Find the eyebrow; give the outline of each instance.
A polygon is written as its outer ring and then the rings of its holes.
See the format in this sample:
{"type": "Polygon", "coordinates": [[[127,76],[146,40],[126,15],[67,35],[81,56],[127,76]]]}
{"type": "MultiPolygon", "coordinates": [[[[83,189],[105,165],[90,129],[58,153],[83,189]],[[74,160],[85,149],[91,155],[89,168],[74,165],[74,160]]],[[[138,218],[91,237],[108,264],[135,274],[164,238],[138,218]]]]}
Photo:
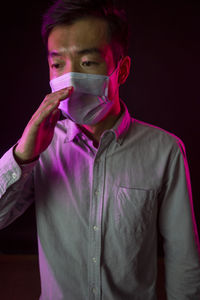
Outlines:
{"type": "MultiPolygon", "coordinates": [[[[100,54],[102,53],[101,50],[95,47],[91,48],[89,48],[76,51],[77,54],[81,56],[81,55],[92,54],[100,54]]],[[[48,52],[48,57],[62,57],[63,55],[60,51],[60,53],[56,51],[52,51],[48,52]]]]}
{"type": "Polygon", "coordinates": [[[96,53],[97,54],[101,54],[101,50],[97,48],[93,47],[94,48],[90,48],[77,51],[78,56],[79,55],[92,54],[96,53]]]}

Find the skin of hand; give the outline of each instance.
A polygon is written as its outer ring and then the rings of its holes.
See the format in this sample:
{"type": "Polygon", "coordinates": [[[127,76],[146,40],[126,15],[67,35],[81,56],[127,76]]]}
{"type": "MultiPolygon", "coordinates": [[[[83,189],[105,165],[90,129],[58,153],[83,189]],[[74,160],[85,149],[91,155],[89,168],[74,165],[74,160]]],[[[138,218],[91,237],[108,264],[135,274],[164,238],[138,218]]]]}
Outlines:
{"type": "Polygon", "coordinates": [[[60,116],[60,111],[58,108],[60,102],[70,96],[74,88],[69,87],[47,95],[41,104],[28,123],[24,131],[20,140],[14,149],[14,154],[16,161],[20,164],[27,163],[33,161],[48,147],[52,140],[54,134],[54,130],[57,122],[60,116]]]}

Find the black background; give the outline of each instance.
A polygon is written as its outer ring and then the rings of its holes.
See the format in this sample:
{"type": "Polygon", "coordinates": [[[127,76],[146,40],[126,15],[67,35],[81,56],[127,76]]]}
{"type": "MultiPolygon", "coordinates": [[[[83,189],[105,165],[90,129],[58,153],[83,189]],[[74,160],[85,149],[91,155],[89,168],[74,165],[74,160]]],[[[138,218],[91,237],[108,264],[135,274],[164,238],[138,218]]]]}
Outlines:
{"type": "MultiPolygon", "coordinates": [[[[199,94],[200,52],[200,1],[163,2],[123,1],[125,7],[127,11],[131,29],[131,35],[129,55],[132,59],[131,74],[126,83],[121,89],[121,96],[127,105],[131,114],[136,118],[163,128],[173,133],[181,138],[185,144],[190,168],[196,218],[200,232],[200,212],[199,201],[200,197],[199,180],[199,140],[200,136],[199,129],[199,119],[200,98],[199,94]]],[[[1,141],[0,156],[19,139],[26,124],[45,96],[50,91],[46,56],[40,33],[42,14],[52,1],[29,1],[21,3],[11,2],[1,5],[0,13],[1,27],[1,78],[0,135],[1,141]]],[[[37,249],[36,227],[34,217],[34,206],[32,205],[25,214],[0,232],[0,253],[36,253],[37,249]]]]}

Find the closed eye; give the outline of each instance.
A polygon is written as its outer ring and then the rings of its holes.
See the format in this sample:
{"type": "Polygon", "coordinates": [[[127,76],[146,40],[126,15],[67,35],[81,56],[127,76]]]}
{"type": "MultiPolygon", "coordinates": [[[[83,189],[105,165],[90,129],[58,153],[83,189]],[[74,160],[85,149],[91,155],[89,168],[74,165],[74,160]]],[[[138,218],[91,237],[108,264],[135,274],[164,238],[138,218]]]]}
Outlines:
{"type": "Polygon", "coordinates": [[[82,66],[89,67],[94,65],[98,65],[100,64],[94,61],[84,61],[83,63],[82,61],[82,66]]]}

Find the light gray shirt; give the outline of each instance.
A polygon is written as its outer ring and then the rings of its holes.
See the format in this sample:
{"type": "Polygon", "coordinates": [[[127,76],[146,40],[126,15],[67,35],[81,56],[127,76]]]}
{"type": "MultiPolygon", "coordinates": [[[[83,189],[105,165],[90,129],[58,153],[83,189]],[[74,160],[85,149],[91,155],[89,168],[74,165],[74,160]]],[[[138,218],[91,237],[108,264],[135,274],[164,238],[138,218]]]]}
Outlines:
{"type": "Polygon", "coordinates": [[[168,300],[200,300],[200,275],[199,244],[193,209],[188,167],[183,143],[175,136],[155,127],[131,118],[124,104],[124,112],[113,128],[102,133],[98,150],[94,147],[92,142],[71,120],[58,121],[53,140],[48,149],[41,154],[38,161],[19,167],[13,156],[12,148],[0,160],[0,228],[5,227],[25,211],[30,204],[35,200],[41,282],[41,300],[156,300],[157,252],[157,234],[159,229],[164,241],[166,276],[166,289],[168,300]]]}

